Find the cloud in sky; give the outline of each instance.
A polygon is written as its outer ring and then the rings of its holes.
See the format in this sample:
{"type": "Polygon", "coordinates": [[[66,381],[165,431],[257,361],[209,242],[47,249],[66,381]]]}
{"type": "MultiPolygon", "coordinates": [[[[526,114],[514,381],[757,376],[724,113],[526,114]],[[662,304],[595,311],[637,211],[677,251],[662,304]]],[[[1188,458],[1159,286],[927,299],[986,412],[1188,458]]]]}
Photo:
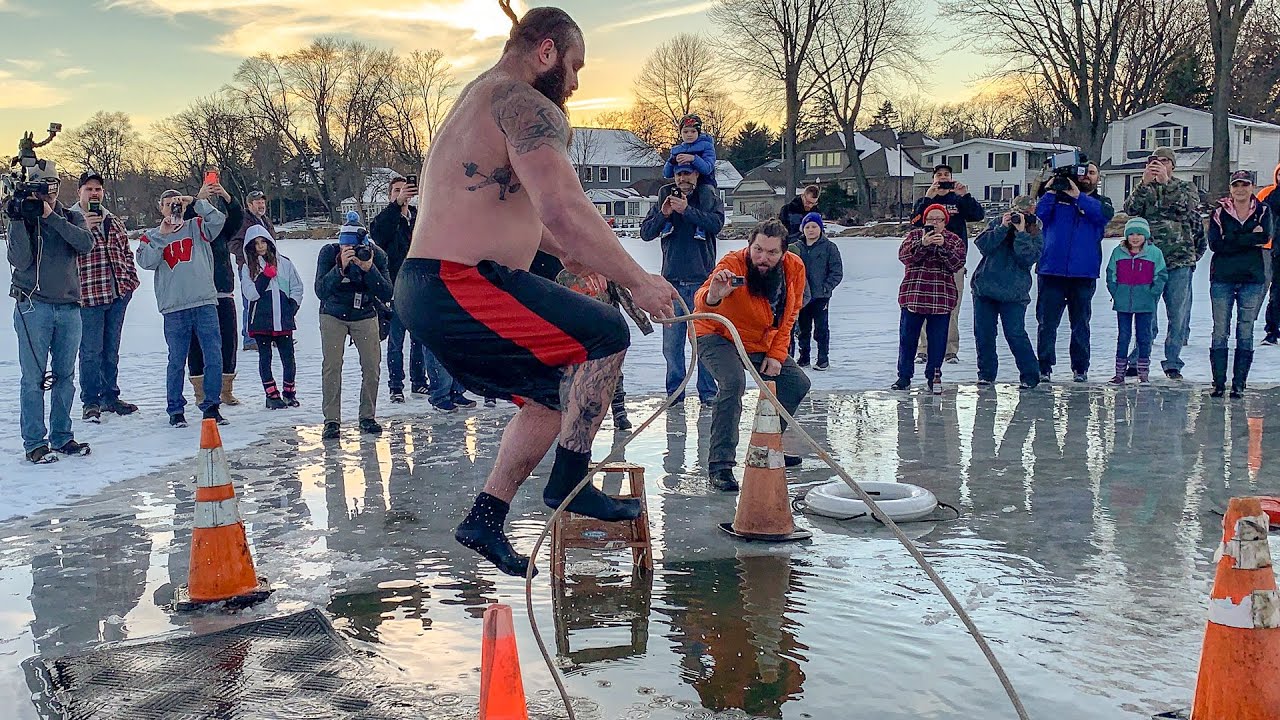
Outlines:
{"type": "MultiPolygon", "coordinates": [[[[308,44],[315,36],[330,35],[365,38],[404,48],[428,45],[462,50],[506,37],[511,24],[494,0],[358,0],[226,0],[216,3],[174,3],[169,0],[107,0],[107,7],[130,9],[141,13],[173,18],[194,17],[227,25],[232,29],[211,40],[210,49],[221,53],[244,57],[263,52],[286,52],[308,44]]],[[[524,11],[524,3],[516,2],[512,6],[519,13],[524,11]]]]}
{"type": "Polygon", "coordinates": [[[57,79],[65,80],[89,74],[90,70],[79,67],[69,67],[56,71],[54,74],[57,79]]]}
{"type": "Polygon", "coordinates": [[[645,24],[660,20],[704,13],[714,4],[709,1],[680,4],[650,13],[631,18],[618,22],[605,25],[599,28],[600,33],[628,27],[645,24]]]}
{"type": "Polygon", "coordinates": [[[36,109],[64,104],[68,98],[62,90],[37,80],[32,80],[5,70],[0,70],[0,87],[4,87],[5,92],[0,93],[0,109],[7,110],[36,109]]]}

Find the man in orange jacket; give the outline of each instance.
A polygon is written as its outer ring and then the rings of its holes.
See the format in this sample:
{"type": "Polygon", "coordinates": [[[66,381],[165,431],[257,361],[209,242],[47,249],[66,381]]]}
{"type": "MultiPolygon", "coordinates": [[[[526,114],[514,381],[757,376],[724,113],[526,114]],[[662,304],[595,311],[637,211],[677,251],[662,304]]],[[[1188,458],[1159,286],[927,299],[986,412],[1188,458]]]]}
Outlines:
{"type": "MultiPolygon", "coordinates": [[[[789,413],[794,413],[810,388],[809,378],[787,354],[792,330],[805,299],[805,269],[802,259],[787,250],[787,228],[775,218],[758,223],[750,234],[748,247],[724,255],[695,296],[695,311],[722,314],[734,324],[753,363],[765,379],[776,381],[776,395],[789,413]]],[[[745,370],[728,330],[718,322],[699,320],[695,322],[699,356],[720,387],[713,408],[708,464],[710,484],[716,489],[731,492],[740,489],[734,475],[743,394],[746,388],[745,370]]],[[[786,466],[799,465],[800,457],[786,456],[786,466]]]]}
{"type": "MultiPolygon", "coordinates": [[[[1266,345],[1276,345],[1280,337],[1280,292],[1277,291],[1275,279],[1277,257],[1278,248],[1273,244],[1265,246],[1271,254],[1271,261],[1269,267],[1270,294],[1265,314],[1265,329],[1266,335],[1262,343],[1266,345]]],[[[1272,211],[1272,218],[1280,218],[1280,192],[1276,191],[1280,183],[1280,164],[1275,171],[1273,184],[1261,189],[1257,194],[1257,198],[1265,203],[1272,211]]],[[[1273,228],[1273,233],[1280,233],[1280,227],[1273,228]]]]}

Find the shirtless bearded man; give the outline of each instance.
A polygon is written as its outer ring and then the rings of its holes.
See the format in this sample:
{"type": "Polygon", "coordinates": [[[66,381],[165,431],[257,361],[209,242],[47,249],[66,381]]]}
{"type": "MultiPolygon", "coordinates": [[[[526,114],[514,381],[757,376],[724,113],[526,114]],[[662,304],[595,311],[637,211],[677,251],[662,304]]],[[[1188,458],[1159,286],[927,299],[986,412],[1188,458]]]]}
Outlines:
{"type": "MultiPolygon", "coordinates": [[[[629,289],[638,305],[657,318],[671,318],[676,291],[661,276],[646,273],[630,256],[584,194],[567,152],[571,134],[563,104],[575,89],[586,54],[581,28],[562,10],[544,7],[530,10],[513,29],[500,62],[466,87],[434,140],[423,169],[421,209],[408,257],[398,276],[395,297],[409,329],[467,389],[484,396],[512,399],[520,408],[504,432],[494,469],[455,537],[510,575],[525,575],[529,560],[514,551],[503,530],[511,498],[558,438],[555,462],[543,496],[547,506],[557,507],[587,473],[592,443],[611,400],[630,336],[617,309],[527,272],[539,248],[561,258],[572,272],[596,278],[597,273],[629,289]]],[[[574,512],[611,522],[639,517],[639,501],[612,499],[589,484],[568,507],[574,512]]]]}

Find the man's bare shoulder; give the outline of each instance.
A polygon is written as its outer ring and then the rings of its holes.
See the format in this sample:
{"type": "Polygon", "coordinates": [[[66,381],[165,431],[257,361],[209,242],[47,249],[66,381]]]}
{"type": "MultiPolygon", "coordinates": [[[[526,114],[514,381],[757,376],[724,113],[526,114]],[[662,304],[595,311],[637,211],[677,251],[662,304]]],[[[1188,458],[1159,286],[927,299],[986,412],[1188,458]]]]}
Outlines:
{"type": "MultiPolygon", "coordinates": [[[[494,76],[485,89],[490,100],[492,117],[499,128],[507,138],[507,142],[517,155],[524,155],[546,146],[562,152],[567,152],[570,134],[569,126],[564,112],[541,93],[525,82],[507,77],[494,76]]],[[[477,98],[481,97],[480,88],[476,88],[477,98]]]]}

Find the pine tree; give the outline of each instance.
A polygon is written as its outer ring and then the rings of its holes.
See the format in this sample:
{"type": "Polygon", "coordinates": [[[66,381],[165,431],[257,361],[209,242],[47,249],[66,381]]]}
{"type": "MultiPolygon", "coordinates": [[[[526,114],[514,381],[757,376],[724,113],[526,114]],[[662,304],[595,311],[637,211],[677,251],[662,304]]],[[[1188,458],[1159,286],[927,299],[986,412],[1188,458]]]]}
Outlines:
{"type": "Polygon", "coordinates": [[[752,121],[747,121],[729,144],[726,157],[743,175],[779,155],[780,145],[778,138],[765,126],[752,121]]]}
{"type": "Polygon", "coordinates": [[[898,114],[891,101],[885,100],[876,112],[872,119],[869,129],[888,129],[892,128],[896,119],[898,114]]]}

